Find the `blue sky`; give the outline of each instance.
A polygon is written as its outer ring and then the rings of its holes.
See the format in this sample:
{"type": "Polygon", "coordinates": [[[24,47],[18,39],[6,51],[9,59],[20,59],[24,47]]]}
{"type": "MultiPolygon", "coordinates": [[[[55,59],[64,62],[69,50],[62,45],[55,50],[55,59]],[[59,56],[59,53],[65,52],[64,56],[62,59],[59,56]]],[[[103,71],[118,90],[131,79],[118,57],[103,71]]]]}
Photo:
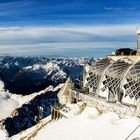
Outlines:
{"type": "Polygon", "coordinates": [[[74,56],[103,56],[118,48],[123,47],[127,47],[136,48],[136,35],[135,33],[136,27],[139,27],[140,21],[140,0],[115,0],[117,1],[109,0],[0,0],[0,55],[51,55],[74,56]],[[97,52],[94,52],[96,48],[97,52]]]}

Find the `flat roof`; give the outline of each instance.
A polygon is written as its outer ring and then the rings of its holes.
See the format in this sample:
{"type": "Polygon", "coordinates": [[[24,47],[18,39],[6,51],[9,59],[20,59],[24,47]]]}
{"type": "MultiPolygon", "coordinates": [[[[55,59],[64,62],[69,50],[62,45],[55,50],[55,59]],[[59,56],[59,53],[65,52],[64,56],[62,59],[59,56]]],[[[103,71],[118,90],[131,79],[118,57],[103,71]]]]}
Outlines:
{"type": "Polygon", "coordinates": [[[138,55],[127,55],[129,56],[121,55],[116,56],[118,55],[108,55],[107,58],[111,59],[116,61],[123,58],[127,58],[133,61],[134,62],[140,60],[140,56],[138,55]]]}

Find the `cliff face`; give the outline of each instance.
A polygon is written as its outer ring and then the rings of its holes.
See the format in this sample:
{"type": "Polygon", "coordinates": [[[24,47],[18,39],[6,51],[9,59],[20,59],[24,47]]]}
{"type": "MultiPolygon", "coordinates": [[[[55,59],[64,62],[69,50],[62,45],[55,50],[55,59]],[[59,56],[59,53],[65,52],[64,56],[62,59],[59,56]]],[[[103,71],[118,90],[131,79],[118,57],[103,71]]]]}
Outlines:
{"type": "Polygon", "coordinates": [[[59,91],[52,92],[54,91],[48,91],[47,93],[40,95],[36,97],[27,104],[23,104],[22,107],[21,107],[17,109],[15,114],[16,116],[6,118],[3,124],[5,127],[6,131],[7,131],[9,136],[13,136],[13,135],[17,134],[22,131],[33,126],[39,122],[39,120],[44,118],[51,114],[51,110],[50,105],[57,105],[58,103],[57,92],[59,91]]]}

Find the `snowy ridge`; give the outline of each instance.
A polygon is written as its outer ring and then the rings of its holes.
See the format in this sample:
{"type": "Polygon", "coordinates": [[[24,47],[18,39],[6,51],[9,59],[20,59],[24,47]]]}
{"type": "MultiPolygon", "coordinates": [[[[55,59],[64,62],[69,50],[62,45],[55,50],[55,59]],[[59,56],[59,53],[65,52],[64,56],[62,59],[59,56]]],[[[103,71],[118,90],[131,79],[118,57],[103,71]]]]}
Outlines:
{"type": "MultiPolygon", "coordinates": [[[[24,96],[20,95],[12,94],[8,92],[0,92],[0,107],[1,109],[0,114],[0,118],[1,122],[2,120],[7,118],[8,117],[13,117],[14,114],[15,116],[17,112],[17,108],[20,108],[23,104],[27,104],[36,97],[40,95],[48,93],[48,91],[54,91],[54,92],[60,89],[63,85],[64,84],[59,84],[57,87],[53,88],[53,86],[50,86],[43,90],[37,93],[32,93],[34,94],[24,96]]],[[[7,134],[6,135],[7,131],[6,133],[4,128],[3,130],[0,130],[0,135],[2,132],[2,134],[5,138],[7,134]]]]}
{"type": "Polygon", "coordinates": [[[8,92],[4,92],[3,89],[3,87],[0,93],[0,109],[1,107],[0,116],[0,120],[4,119],[12,115],[10,114],[16,109],[22,106],[23,104],[28,103],[34,98],[39,95],[45,94],[46,92],[51,91],[55,91],[59,89],[63,86],[63,84],[59,84],[58,86],[54,88],[53,86],[50,86],[45,89],[40,91],[41,92],[36,92],[29,95],[24,96],[20,95],[13,94],[8,92]]]}
{"type": "Polygon", "coordinates": [[[58,86],[54,88],[54,87],[50,85],[49,87],[45,88],[45,89],[38,92],[32,93],[33,94],[23,96],[21,95],[12,94],[11,97],[13,99],[19,103],[19,107],[20,107],[24,104],[27,103],[37,96],[40,95],[44,94],[49,91],[56,91],[62,87],[63,85],[64,84],[59,84],[58,86]]]}
{"type": "Polygon", "coordinates": [[[28,101],[28,97],[26,96],[27,97],[23,105],[12,112],[10,117],[6,118],[2,123],[5,128],[6,132],[7,130],[7,135],[11,137],[12,136],[21,132],[22,131],[27,129],[37,124],[39,121],[40,120],[50,115],[51,111],[51,109],[50,105],[58,105],[58,103],[57,94],[62,85],[60,85],[55,88],[49,87],[46,92],[43,91],[41,92],[37,95],[33,94],[30,98],[32,100],[28,101]],[[42,109],[41,115],[40,113],[40,109],[42,109]]]}

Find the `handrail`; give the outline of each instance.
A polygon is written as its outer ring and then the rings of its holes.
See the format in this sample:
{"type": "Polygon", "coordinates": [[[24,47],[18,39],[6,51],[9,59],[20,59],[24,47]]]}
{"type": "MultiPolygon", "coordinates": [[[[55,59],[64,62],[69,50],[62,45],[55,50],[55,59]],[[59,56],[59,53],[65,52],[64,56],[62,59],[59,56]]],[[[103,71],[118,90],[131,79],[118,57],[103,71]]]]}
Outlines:
{"type": "Polygon", "coordinates": [[[129,140],[128,139],[140,126],[140,123],[129,135],[125,138],[125,140],[129,140]]]}

